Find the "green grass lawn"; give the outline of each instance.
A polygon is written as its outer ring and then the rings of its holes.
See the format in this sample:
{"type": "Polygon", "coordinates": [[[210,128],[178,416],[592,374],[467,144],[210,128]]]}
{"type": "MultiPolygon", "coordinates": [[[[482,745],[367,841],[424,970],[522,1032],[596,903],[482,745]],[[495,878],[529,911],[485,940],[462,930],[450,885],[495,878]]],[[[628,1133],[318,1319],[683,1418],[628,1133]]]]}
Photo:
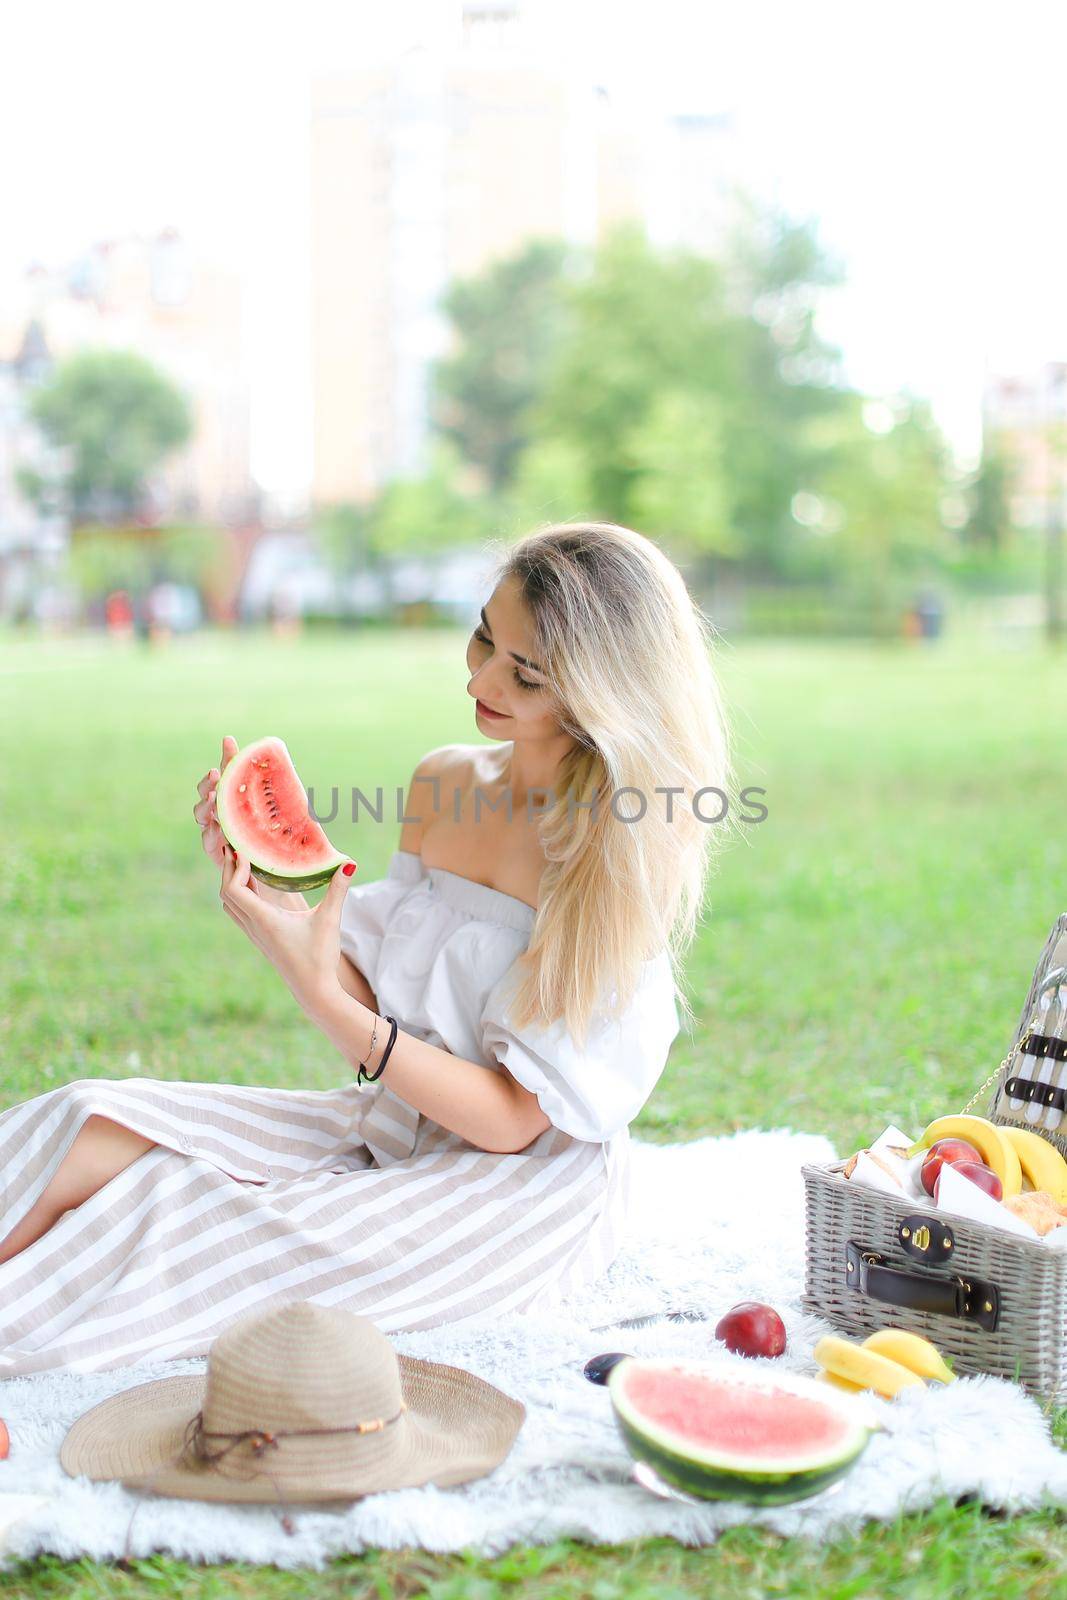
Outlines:
{"type": "MultiPolygon", "coordinates": [[[[892,1120],[918,1132],[931,1116],[958,1108],[1004,1056],[1049,926],[1067,904],[1062,722],[1067,663],[1034,648],[956,637],[932,647],[743,643],[724,645],[718,661],[735,729],[738,784],[762,785],[769,813],[722,857],[686,976],[699,1027],[678,1038],[662,1081],[634,1130],[643,1138],[676,1139],[758,1125],[822,1131],[845,1154],[892,1120]]],[[[77,1077],[142,1075],[328,1088],[351,1074],[219,905],[218,884],[191,814],[198,778],[219,760],[221,737],[283,736],[308,784],[386,791],[386,822],[331,823],[330,837],[360,863],[357,881],[380,877],[397,842],[396,801],[421,753],[447,741],[477,742],[460,632],[399,630],[278,642],[213,634],[159,648],[112,646],[106,639],[0,640],[0,797],[9,845],[0,887],[0,1053],[4,1107],[77,1077]]],[[[751,1595],[1051,1597],[1060,1594],[1067,1547],[1062,1517],[1048,1511],[1005,1520],[973,1507],[941,1506],[821,1548],[744,1528],[699,1551],[664,1541],[606,1549],[571,1543],[484,1560],[386,1552],[337,1560],[326,1573],[291,1574],[241,1565],[198,1569],[160,1557],[119,1567],[41,1558],[3,1575],[6,1595],[147,1595],[590,1596],[751,1595]]]]}

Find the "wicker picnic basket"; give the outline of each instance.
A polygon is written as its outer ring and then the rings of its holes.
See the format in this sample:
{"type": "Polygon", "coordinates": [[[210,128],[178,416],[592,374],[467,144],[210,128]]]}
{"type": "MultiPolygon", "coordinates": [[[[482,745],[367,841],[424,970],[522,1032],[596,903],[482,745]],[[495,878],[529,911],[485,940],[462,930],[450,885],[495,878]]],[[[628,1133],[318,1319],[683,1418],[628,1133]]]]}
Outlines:
{"type": "MultiPolygon", "coordinates": [[[[880,1191],[844,1178],[844,1161],[803,1167],[806,1203],[806,1286],[803,1304],[843,1332],[862,1337],[886,1325],[900,1326],[930,1338],[952,1361],[958,1373],[988,1373],[1012,1379],[1045,1397],[1067,1399],[1067,1253],[966,1218],[916,1208],[880,1191]]],[[[993,1088],[987,1116],[995,1122],[1028,1128],[1047,1138],[1067,1158],[1067,915],[1058,917],[1039,959],[1008,1055],[967,1105],[968,1110],[993,1088]]]]}

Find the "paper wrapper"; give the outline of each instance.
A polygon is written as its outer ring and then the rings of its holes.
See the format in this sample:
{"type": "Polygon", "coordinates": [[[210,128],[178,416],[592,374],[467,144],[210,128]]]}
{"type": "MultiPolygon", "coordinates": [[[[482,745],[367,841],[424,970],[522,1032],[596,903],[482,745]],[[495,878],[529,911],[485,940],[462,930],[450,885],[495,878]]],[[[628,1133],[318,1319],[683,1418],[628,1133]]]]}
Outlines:
{"type": "Polygon", "coordinates": [[[890,1126],[871,1144],[869,1152],[860,1152],[849,1181],[858,1181],[897,1198],[903,1196],[933,1210],[929,1199],[922,1187],[920,1176],[923,1154],[909,1160],[896,1153],[909,1147],[914,1142],[896,1126],[890,1126]]]}
{"type": "Polygon", "coordinates": [[[1055,1250],[1067,1250],[1067,1224],[1043,1235],[949,1165],[942,1166],[939,1190],[940,1203],[936,1206],[921,1184],[921,1172],[925,1151],[908,1160],[893,1152],[909,1148],[914,1141],[895,1126],[890,1126],[870,1145],[870,1154],[859,1153],[849,1181],[862,1183],[898,1198],[903,1196],[920,1210],[966,1218],[995,1227],[1055,1250]]]}

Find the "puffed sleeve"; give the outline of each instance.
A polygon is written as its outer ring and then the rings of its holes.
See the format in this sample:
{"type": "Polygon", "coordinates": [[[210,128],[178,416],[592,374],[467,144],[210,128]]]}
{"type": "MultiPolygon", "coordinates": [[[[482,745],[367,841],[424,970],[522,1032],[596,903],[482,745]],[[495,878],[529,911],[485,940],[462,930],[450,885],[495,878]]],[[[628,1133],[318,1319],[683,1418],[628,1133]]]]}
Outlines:
{"type": "Polygon", "coordinates": [[[517,1030],[506,1019],[519,977],[517,966],[510,967],[488,994],[481,1019],[481,1038],[486,1060],[499,1062],[524,1087],[534,1093],[551,1124],[581,1140],[602,1143],[626,1127],[644,1106],[661,1074],[680,1025],[673,972],[666,950],[645,964],[631,1004],[621,1013],[602,1012],[591,1021],[584,1049],[577,1046],[560,1018],[547,1026],[532,1024],[517,1030]]]}
{"type": "Polygon", "coordinates": [[[372,987],[376,984],[381,946],[387,929],[399,904],[410,892],[412,886],[426,875],[420,855],[399,849],[391,857],[385,877],[363,883],[356,882],[348,890],[342,906],[340,920],[340,947],[364,975],[372,987]]]}

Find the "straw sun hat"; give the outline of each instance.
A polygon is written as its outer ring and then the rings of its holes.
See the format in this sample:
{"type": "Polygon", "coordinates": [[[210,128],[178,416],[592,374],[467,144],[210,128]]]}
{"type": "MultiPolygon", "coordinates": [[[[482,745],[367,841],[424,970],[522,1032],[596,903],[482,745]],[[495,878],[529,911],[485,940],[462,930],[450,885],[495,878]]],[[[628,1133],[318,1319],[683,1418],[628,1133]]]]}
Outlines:
{"type": "Polygon", "coordinates": [[[210,1346],[206,1373],[156,1380],[123,1390],[87,1411],[68,1429],[59,1458],[68,1475],[120,1481],[127,1487],[198,1500],[256,1502],[350,1500],[379,1491],[426,1484],[457,1485],[491,1472],[507,1455],[526,1414],[522,1404],[463,1369],[396,1354],[387,1338],[368,1320],[344,1309],[300,1301],[247,1314],[222,1331],[210,1346]]]}

